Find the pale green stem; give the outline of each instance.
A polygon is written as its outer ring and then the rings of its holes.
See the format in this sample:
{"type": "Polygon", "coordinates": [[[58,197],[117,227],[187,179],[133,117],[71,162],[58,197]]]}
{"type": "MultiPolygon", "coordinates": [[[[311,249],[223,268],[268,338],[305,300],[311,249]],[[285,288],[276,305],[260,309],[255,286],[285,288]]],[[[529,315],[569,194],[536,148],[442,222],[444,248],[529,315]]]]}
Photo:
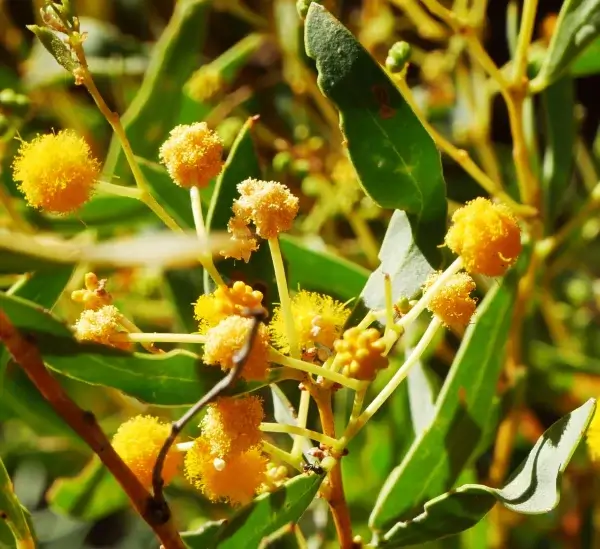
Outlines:
{"type": "MultiPolygon", "coordinates": [[[[301,393],[298,409],[298,414],[297,421],[299,426],[306,427],[308,420],[308,416],[310,405],[310,394],[305,388],[301,393]]],[[[295,436],[291,453],[294,458],[299,458],[301,454],[305,439],[305,437],[299,436],[295,436]]]]}
{"type": "Polygon", "coordinates": [[[356,421],[360,414],[362,409],[367,390],[367,386],[355,393],[353,405],[349,422],[351,424],[356,421]]]}
{"type": "Polygon", "coordinates": [[[531,41],[535,22],[538,0],[524,0],[521,23],[516,50],[513,61],[513,82],[520,84],[526,74],[528,58],[527,54],[531,41]]]}
{"type": "Polygon", "coordinates": [[[129,187],[121,185],[114,184],[109,182],[102,181],[98,181],[96,185],[96,190],[102,193],[125,197],[142,201],[142,191],[137,187],[129,187]]]}
{"type": "Polygon", "coordinates": [[[205,344],[205,336],[197,334],[167,333],[124,333],[120,334],[116,334],[110,338],[114,341],[127,341],[139,343],[171,343],[194,344],[205,344]]]}
{"type": "MultiPolygon", "coordinates": [[[[358,380],[352,379],[340,374],[311,363],[284,355],[275,349],[269,348],[269,361],[324,378],[349,388],[356,390],[360,389],[365,384],[358,380]]],[[[301,425],[300,408],[298,421],[301,425]]],[[[303,391],[302,395],[306,394],[303,391]]]]}
{"type": "Polygon", "coordinates": [[[260,430],[264,432],[280,433],[301,435],[302,436],[327,445],[328,446],[334,446],[338,443],[337,439],[328,436],[321,433],[297,426],[288,424],[272,423],[261,423],[260,430]]]}
{"type": "Polygon", "coordinates": [[[285,451],[272,444],[267,441],[263,440],[262,445],[263,450],[272,457],[276,458],[285,463],[286,463],[298,471],[302,471],[302,463],[300,459],[295,458],[292,454],[285,451]]]}
{"type": "MultiPolygon", "coordinates": [[[[138,327],[130,320],[126,316],[121,314],[119,320],[122,327],[132,334],[136,333],[143,334],[142,330],[138,327]]],[[[154,353],[163,352],[155,347],[153,342],[140,342],[143,347],[150,352],[154,353]]]]}
{"type": "Polygon", "coordinates": [[[341,451],[349,442],[381,407],[393,393],[407,376],[412,368],[419,362],[421,356],[435,336],[442,323],[440,319],[434,316],[434,317],[421,339],[405,362],[397,371],[380,393],[379,393],[362,414],[354,421],[349,424],[344,434],[339,440],[335,450],[341,451]]]}
{"type": "MultiPolygon", "coordinates": [[[[206,230],[203,216],[200,191],[196,186],[190,187],[190,198],[193,217],[197,236],[204,249],[208,248],[207,242],[208,242],[206,230]]],[[[200,256],[200,261],[203,267],[218,286],[225,286],[225,283],[217,270],[212,259],[212,255],[205,253],[200,256]]]]}

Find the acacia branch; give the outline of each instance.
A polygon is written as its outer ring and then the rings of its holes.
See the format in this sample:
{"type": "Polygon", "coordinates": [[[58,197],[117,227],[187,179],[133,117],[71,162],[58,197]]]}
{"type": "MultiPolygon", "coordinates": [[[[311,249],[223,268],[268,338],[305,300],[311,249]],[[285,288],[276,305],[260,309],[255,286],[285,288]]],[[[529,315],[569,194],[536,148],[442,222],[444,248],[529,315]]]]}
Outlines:
{"type": "Polygon", "coordinates": [[[23,370],[42,395],[71,428],[80,436],[95,453],[125,491],[135,509],[156,534],[165,549],[184,549],[185,547],[173,522],[167,506],[156,506],[154,499],[115,451],[109,440],[99,426],[93,414],[78,407],[71,399],[45,366],[33,337],[19,332],[11,322],[6,314],[0,308],[0,338],[15,361],[23,370]]]}

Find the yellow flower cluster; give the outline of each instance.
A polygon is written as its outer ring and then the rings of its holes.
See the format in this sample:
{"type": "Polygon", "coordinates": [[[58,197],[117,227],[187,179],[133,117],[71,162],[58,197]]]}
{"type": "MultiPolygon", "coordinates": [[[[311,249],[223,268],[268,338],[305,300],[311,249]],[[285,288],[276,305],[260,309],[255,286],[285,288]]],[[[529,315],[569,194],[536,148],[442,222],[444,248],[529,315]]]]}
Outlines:
{"type": "MultiPolygon", "coordinates": [[[[156,417],[139,415],[131,419],[120,426],[113,438],[112,444],[116,452],[145,487],[149,488],[152,483],[152,472],[159,452],[171,429],[169,424],[160,422],[156,417]]],[[[183,455],[173,446],[167,455],[163,469],[163,481],[167,484],[173,479],[183,462],[183,455]]]]}
{"type": "Polygon", "coordinates": [[[212,501],[224,500],[234,505],[247,504],[268,480],[267,473],[268,459],[262,453],[260,447],[262,436],[259,427],[264,415],[261,400],[253,395],[240,398],[220,398],[208,408],[207,412],[201,423],[202,433],[188,452],[185,459],[185,476],[212,501]]]}
{"type": "Polygon", "coordinates": [[[165,166],[169,174],[175,183],[181,187],[188,188],[195,186],[202,188],[206,187],[212,178],[216,177],[221,171],[223,164],[222,158],[223,144],[217,133],[209,129],[205,121],[188,125],[179,125],[172,129],[168,138],[161,147],[159,153],[160,160],[165,166]]]}
{"type": "Polygon", "coordinates": [[[99,280],[96,274],[92,272],[87,272],[84,277],[84,283],[85,289],[72,291],[71,298],[74,302],[82,303],[85,309],[91,309],[96,310],[103,306],[112,304],[112,296],[106,289],[106,279],[99,280]]]}
{"type": "Polygon", "coordinates": [[[346,376],[361,380],[374,380],[379,370],[388,366],[388,359],[383,354],[386,348],[386,344],[377,329],[371,328],[362,330],[357,327],[352,327],[345,331],[342,339],[335,341],[334,348],[337,353],[336,362],[342,365],[342,373],[346,376]]]}
{"type": "MultiPolygon", "coordinates": [[[[428,306],[429,310],[440,318],[445,325],[451,327],[466,326],[469,322],[476,309],[476,302],[469,294],[476,289],[476,285],[472,278],[466,273],[458,273],[453,276],[437,293],[430,302],[428,306]]],[[[433,273],[426,282],[424,286],[425,290],[433,284],[438,277],[440,273],[433,273]]]]}
{"type": "Polygon", "coordinates": [[[63,214],[72,212],[89,200],[100,172],[100,163],[92,157],[90,148],[84,139],[71,130],[65,130],[57,133],[38,136],[30,142],[22,142],[13,163],[13,176],[30,205],[50,213],[63,214]]]}

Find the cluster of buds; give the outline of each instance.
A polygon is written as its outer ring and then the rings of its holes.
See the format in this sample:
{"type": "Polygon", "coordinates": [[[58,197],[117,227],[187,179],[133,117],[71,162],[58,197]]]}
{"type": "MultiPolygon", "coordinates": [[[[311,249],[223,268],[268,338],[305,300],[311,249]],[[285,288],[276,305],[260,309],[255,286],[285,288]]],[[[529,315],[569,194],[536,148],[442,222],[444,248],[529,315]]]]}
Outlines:
{"type": "Polygon", "coordinates": [[[377,329],[371,328],[362,330],[357,327],[346,329],[341,340],[336,341],[334,346],[337,353],[336,362],[342,366],[342,373],[349,377],[362,380],[374,380],[379,370],[388,366],[388,360],[385,355],[386,343],[377,329]]]}

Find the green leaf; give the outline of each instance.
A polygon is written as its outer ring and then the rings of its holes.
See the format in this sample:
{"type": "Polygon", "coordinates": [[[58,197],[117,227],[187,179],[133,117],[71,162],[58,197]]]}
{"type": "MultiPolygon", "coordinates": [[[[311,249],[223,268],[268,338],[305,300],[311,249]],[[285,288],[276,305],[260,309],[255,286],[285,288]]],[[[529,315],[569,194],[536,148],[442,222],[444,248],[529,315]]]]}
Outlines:
{"type": "Polygon", "coordinates": [[[415,434],[419,435],[425,431],[431,424],[435,416],[435,400],[437,396],[437,389],[431,375],[426,369],[425,365],[420,360],[410,372],[407,378],[408,393],[412,423],[415,434]]]}
{"type": "Polygon", "coordinates": [[[285,235],[281,235],[280,242],[282,253],[288,269],[288,286],[295,290],[299,288],[307,290],[325,293],[344,301],[354,298],[360,294],[361,290],[365,285],[369,274],[368,270],[343,258],[328,252],[314,250],[305,246],[300,239],[285,235]],[[316,273],[326,273],[326,276],[315,276],[316,273]]]}
{"type": "Polygon", "coordinates": [[[437,246],[442,243],[445,235],[447,210],[445,185],[442,173],[440,155],[431,137],[385,72],[346,28],[323,7],[313,1],[309,9],[305,24],[306,53],[316,61],[319,73],[318,82],[322,92],[335,103],[340,113],[340,125],[345,138],[350,157],[364,189],[381,207],[405,210],[413,228],[416,240],[426,256],[435,262],[440,255],[437,246]]]}
{"type": "MultiPolygon", "coordinates": [[[[17,541],[25,542],[29,541],[30,545],[23,544],[22,546],[33,547],[32,536],[24,510],[13,490],[13,486],[3,462],[0,458],[0,519],[7,524],[17,541]]],[[[20,547],[22,545],[16,544],[20,547]]]]}
{"type": "Polygon", "coordinates": [[[177,316],[179,329],[188,333],[193,333],[198,331],[198,322],[194,317],[194,304],[202,292],[203,283],[202,268],[197,269],[173,270],[165,271],[164,278],[167,289],[171,296],[173,305],[177,316]]]}
{"type": "MultiPolygon", "coordinates": [[[[159,147],[166,138],[170,130],[176,125],[183,97],[182,89],[196,66],[198,57],[204,40],[209,2],[205,0],[179,0],[172,17],[153,50],[149,66],[140,89],[122,119],[124,127],[132,148],[136,155],[152,160],[157,158],[159,147]]],[[[115,135],[112,140],[104,169],[105,175],[118,175],[126,181],[130,176],[119,142],[115,135]]]]}
{"type": "Polygon", "coordinates": [[[220,549],[237,549],[241,547],[258,547],[261,540],[279,529],[288,523],[296,523],[315,497],[324,477],[316,474],[306,475],[302,474],[290,480],[274,492],[261,495],[250,504],[240,510],[224,524],[220,530],[214,546],[220,549]]]}
{"type": "Polygon", "coordinates": [[[504,351],[508,335],[520,268],[526,263],[527,258],[522,257],[518,268],[511,269],[506,277],[490,290],[478,308],[475,322],[469,326],[437,400],[434,420],[430,427],[420,434],[399,466],[395,468],[382,488],[370,518],[370,528],[380,531],[405,518],[427,500],[451,488],[463,468],[469,460],[485,430],[486,425],[493,411],[496,386],[502,367],[504,351]]]}
{"type": "Polygon", "coordinates": [[[552,232],[554,221],[564,205],[565,193],[571,181],[576,131],[574,113],[574,84],[572,79],[567,76],[558,80],[541,93],[545,120],[545,128],[546,146],[544,156],[542,175],[542,181],[544,196],[545,216],[549,231],[552,232]]]}
{"type": "Polygon", "coordinates": [[[600,38],[596,38],[588,45],[574,61],[570,68],[570,74],[574,77],[583,77],[592,75],[600,72],[600,38]]]}
{"type": "Polygon", "coordinates": [[[420,291],[422,286],[430,274],[435,270],[426,257],[416,241],[414,230],[406,213],[398,210],[393,215],[389,224],[379,253],[380,265],[370,276],[361,294],[362,299],[366,307],[370,309],[385,309],[385,296],[384,275],[388,275],[391,281],[393,301],[397,302],[401,297],[411,298],[420,291]]]}
{"type": "Polygon", "coordinates": [[[51,509],[58,514],[85,521],[97,521],[115,512],[128,506],[129,499],[118,483],[97,457],[94,457],[77,476],[70,478],[60,478],[54,481],[47,494],[47,500],[51,509]]]}
{"type": "MultiPolygon", "coordinates": [[[[77,342],[68,328],[47,312],[26,301],[0,293],[0,306],[19,330],[33,338],[46,364],[59,373],[86,383],[112,387],[144,402],[163,406],[190,405],[196,402],[200,396],[209,390],[223,375],[219,368],[204,365],[198,355],[186,351],[178,350],[159,355],[126,352],[103,345],[77,342]]],[[[232,393],[239,393],[257,389],[280,378],[283,369],[275,368],[268,379],[263,382],[246,383],[239,381],[232,393]]]]}
{"type": "Polygon", "coordinates": [[[222,521],[210,521],[202,525],[198,530],[185,532],[181,532],[181,537],[185,544],[190,549],[205,549],[212,546],[219,530],[225,521],[221,520],[222,521]]]}
{"type": "Polygon", "coordinates": [[[598,29],[600,25],[600,0],[566,0],[562,5],[550,45],[541,68],[531,85],[533,90],[540,90],[549,85],[562,75],[574,61],[577,56],[598,36],[598,29]]]}
{"type": "Polygon", "coordinates": [[[474,484],[467,484],[433,499],[425,504],[423,513],[411,520],[398,523],[385,534],[377,546],[382,547],[402,547],[434,540],[458,533],[471,527],[481,520],[498,500],[511,511],[528,514],[540,514],[549,512],[557,506],[560,498],[559,488],[561,476],[579,443],[585,434],[588,425],[592,418],[596,404],[594,399],[590,399],[583,405],[554,423],[538,440],[526,459],[522,462],[507,484],[501,490],[474,484]]]}
{"type": "Polygon", "coordinates": [[[53,31],[48,28],[35,25],[28,25],[27,28],[33,32],[40,41],[41,43],[57,62],[70,73],[80,65],[74,58],[68,45],[53,31]]]}

